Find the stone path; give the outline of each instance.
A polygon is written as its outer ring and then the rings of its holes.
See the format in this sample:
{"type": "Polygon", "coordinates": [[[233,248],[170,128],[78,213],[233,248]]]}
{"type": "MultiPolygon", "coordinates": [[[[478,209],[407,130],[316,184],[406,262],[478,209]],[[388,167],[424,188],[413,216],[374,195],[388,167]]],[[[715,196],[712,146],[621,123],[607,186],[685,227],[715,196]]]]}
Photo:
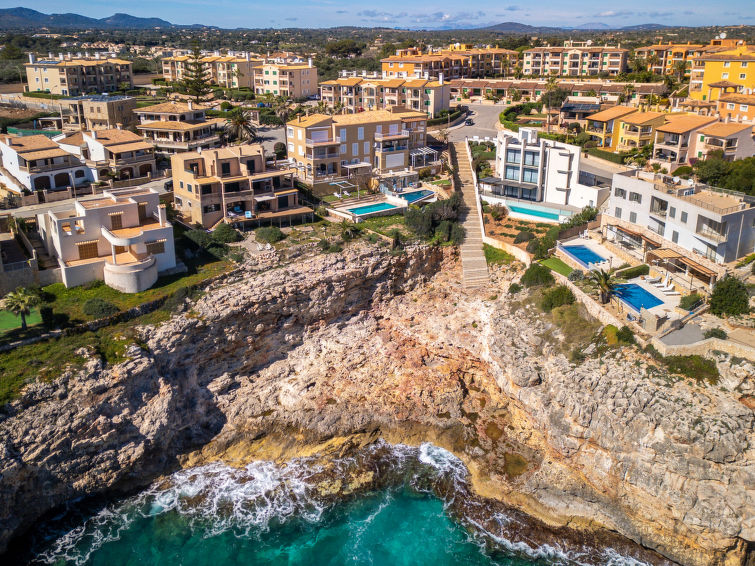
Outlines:
{"type": "Polygon", "coordinates": [[[490,281],[486,262],[483,251],[482,235],[475,197],[472,173],[466,150],[466,141],[460,141],[453,144],[454,151],[451,152],[452,164],[456,173],[457,190],[461,190],[466,209],[461,218],[466,234],[465,240],[461,247],[461,253],[464,288],[469,289],[479,288],[488,285],[490,281]]]}

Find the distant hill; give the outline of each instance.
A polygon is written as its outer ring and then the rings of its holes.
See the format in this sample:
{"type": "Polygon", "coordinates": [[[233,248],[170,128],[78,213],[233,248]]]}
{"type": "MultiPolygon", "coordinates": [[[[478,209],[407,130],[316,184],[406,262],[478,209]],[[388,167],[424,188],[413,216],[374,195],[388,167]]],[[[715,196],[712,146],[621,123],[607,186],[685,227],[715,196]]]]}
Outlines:
{"type": "Polygon", "coordinates": [[[613,27],[601,22],[591,22],[575,26],[553,27],[542,27],[532,26],[517,22],[506,22],[479,29],[486,31],[505,33],[540,34],[559,33],[570,30],[603,31],[642,31],[662,29],[669,27],[664,25],[651,23],[620,27],[613,27]]]}
{"type": "Polygon", "coordinates": [[[174,27],[171,23],[158,18],[141,18],[121,13],[115,14],[107,18],[98,19],[70,13],[64,14],[45,14],[32,9],[19,7],[15,8],[0,9],[0,29],[38,28],[42,27],[55,28],[74,28],[79,29],[83,28],[106,29],[148,29],[158,27],[174,27]]]}
{"type": "Polygon", "coordinates": [[[572,28],[565,28],[565,29],[588,30],[607,30],[612,29],[607,24],[598,22],[590,22],[576,26],[572,28]]]}
{"type": "Polygon", "coordinates": [[[480,28],[485,31],[490,31],[504,33],[553,33],[561,31],[559,28],[551,27],[538,27],[516,22],[506,22],[480,28]]]}

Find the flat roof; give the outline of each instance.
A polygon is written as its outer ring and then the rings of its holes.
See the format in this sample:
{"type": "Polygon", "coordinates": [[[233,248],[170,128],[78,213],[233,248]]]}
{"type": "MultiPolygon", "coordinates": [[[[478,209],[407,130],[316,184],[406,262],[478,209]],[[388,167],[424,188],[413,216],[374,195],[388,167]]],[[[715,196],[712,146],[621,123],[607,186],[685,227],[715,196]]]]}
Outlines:
{"type": "Polygon", "coordinates": [[[690,195],[679,195],[679,198],[690,201],[691,202],[698,201],[723,209],[740,206],[744,201],[740,198],[729,194],[716,192],[704,189],[701,190],[690,195]]]}

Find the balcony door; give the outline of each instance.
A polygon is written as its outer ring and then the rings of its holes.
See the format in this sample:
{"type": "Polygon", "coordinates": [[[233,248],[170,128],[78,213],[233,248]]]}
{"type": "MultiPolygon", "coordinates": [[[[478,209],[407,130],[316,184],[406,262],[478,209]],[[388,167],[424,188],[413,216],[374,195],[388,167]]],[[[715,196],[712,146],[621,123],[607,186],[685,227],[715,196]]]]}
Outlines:
{"type": "Polygon", "coordinates": [[[139,202],[138,205],[138,216],[140,223],[144,222],[147,218],[147,203],[145,202],[139,202]]]}
{"type": "Polygon", "coordinates": [[[122,214],[123,213],[118,213],[110,216],[111,225],[111,229],[114,230],[120,229],[123,227],[122,214]]]}

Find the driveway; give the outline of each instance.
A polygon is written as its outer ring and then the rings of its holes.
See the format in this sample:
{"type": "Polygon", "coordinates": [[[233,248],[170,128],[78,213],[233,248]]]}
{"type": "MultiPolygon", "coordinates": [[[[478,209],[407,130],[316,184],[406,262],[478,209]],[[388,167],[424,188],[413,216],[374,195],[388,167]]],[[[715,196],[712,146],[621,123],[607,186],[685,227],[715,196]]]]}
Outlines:
{"type": "Polygon", "coordinates": [[[470,104],[468,105],[471,115],[467,117],[472,119],[474,123],[471,127],[463,124],[453,127],[449,131],[449,142],[462,141],[466,137],[471,137],[478,136],[482,138],[486,137],[495,138],[498,132],[495,126],[499,119],[499,114],[506,107],[494,105],[470,104]]]}
{"type": "Polygon", "coordinates": [[[265,150],[266,156],[269,157],[274,154],[274,145],[279,142],[284,143],[286,142],[285,135],[285,128],[281,126],[280,127],[268,126],[258,126],[257,132],[265,150]]]}

